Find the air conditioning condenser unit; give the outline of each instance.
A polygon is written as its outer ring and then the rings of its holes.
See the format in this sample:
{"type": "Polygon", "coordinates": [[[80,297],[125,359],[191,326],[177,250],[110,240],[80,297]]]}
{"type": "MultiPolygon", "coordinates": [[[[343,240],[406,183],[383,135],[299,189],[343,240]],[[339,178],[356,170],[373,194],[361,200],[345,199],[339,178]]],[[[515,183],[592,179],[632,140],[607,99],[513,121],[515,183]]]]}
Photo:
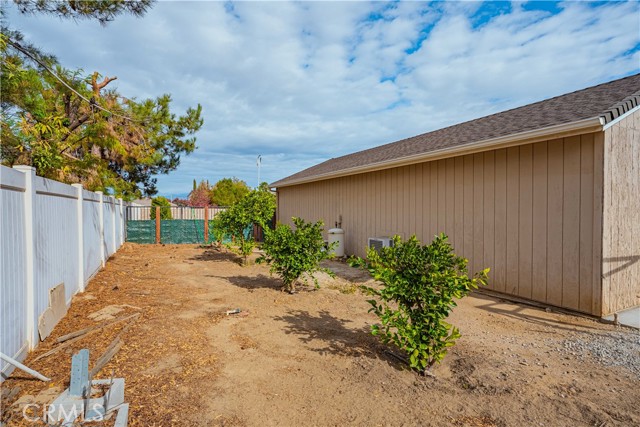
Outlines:
{"type": "Polygon", "coordinates": [[[371,237],[369,238],[368,239],[368,248],[373,249],[377,251],[379,251],[383,248],[388,247],[392,247],[393,245],[393,241],[391,238],[383,237],[371,237]]]}

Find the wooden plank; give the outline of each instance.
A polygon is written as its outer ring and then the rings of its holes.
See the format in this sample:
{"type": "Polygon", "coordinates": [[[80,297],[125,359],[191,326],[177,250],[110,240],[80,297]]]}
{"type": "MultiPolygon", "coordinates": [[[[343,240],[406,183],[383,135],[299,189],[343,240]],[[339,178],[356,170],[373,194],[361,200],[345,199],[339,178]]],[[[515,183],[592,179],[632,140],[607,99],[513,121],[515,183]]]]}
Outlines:
{"type": "Polygon", "coordinates": [[[594,175],[593,198],[594,206],[593,239],[592,278],[592,302],[591,313],[597,316],[603,316],[602,307],[602,252],[603,236],[602,231],[604,186],[603,188],[604,172],[604,132],[599,132],[594,135],[594,175]]]}
{"type": "Polygon", "coordinates": [[[580,218],[580,136],[565,138],[564,149],[564,177],[563,194],[564,200],[562,222],[563,220],[563,249],[562,253],[563,261],[562,306],[573,309],[579,309],[579,279],[580,260],[579,253],[580,218]]]}
{"type": "Polygon", "coordinates": [[[506,292],[506,243],[507,239],[506,228],[506,204],[507,200],[506,185],[506,149],[502,149],[495,152],[495,229],[495,244],[494,257],[495,269],[492,274],[493,288],[497,291],[506,292]]]}
{"type": "Polygon", "coordinates": [[[384,234],[389,237],[392,237],[396,232],[393,227],[392,218],[393,212],[394,210],[393,203],[397,201],[397,197],[394,198],[394,190],[393,169],[385,170],[385,197],[383,222],[383,226],[385,230],[384,234]]]}
{"type": "Polygon", "coordinates": [[[400,201],[398,177],[398,170],[399,169],[395,168],[390,170],[391,176],[391,180],[392,186],[391,192],[393,193],[391,197],[392,202],[391,206],[390,219],[391,228],[394,235],[399,234],[398,208],[400,201]]]}
{"type": "Polygon", "coordinates": [[[370,178],[366,180],[366,199],[365,197],[366,207],[365,207],[367,214],[367,226],[364,238],[363,244],[366,250],[367,238],[375,235],[375,217],[377,208],[375,204],[375,189],[377,173],[375,172],[371,174],[370,178]]]}
{"type": "Polygon", "coordinates": [[[438,161],[433,161],[435,162],[430,162],[431,176],[431,182],[430,186],[431,192],[431,200],[430,198],[431,210],[430,220],[431,228],[431,235],[432,237],[439,233],[438,224],[438,161]]]}
{"type": "Polygon", "coordinates": [[[416,165],[410,165],[408,169],[408,175],[406,183],[408,200],[407,213],[406,211],[405,215],[408,219],[408,233],[406,237],[417,235],[416,224],[416,219],[418,215],[416,211],[416,187],[415,183],[416,179],[416,165]]]}
{"type": "Polygon", "coordinates": [[[440,160],[437,162],[438,184],[437,183],[438,191],[438,217],[437,224],[438,234],[446,231],[446,162],[445,160],[440,160]]]}
{"type": "Polygon", "coordinates": [[[140,313],[136,313],[131,315],[122,317],[114,320],[107,323],[98,325],[68,334],[65,337],[65,341],[47,352],[40,355],[33,360],[34,362],[57,353],[62,350],[70,346],[74,343],[85,338],[89,335],[99,331],[107,327],[127,320],[131,320],[140,316],[140,313]],[[67,337],[72,336],[71,339],[67,337]]]}
{"type": "Polygon", "coordinates": [[[548,182],[547,186],[548,196],[547,239],[547,302],[553,305],[562,306],[563,265],[563,195],[564,141],[560,139],[548,141],[548,182]]]}
{"type": "Polygon", "coordinates": [[[415,199],[414,212],[415,226],[416,234],[421,242],[424,242],[424,233],[423,228],[425,211],[423,209],[423,164],[421,163],[416,165],[415,172],[414,188],[415,190],[415,199]]]}
{"type": "Polygon", "coordinates": [[[603,198],[602,251],[602,286],[601,297],[602,311],[604,315],[611,313],[612,278],[609,273],[609,266],[606,260],[611,257],[612,243],[613,236],[610,228],[612,203],[613,183],[613,169],[615,166],[612,161],[613,132],[614,128],[610,128],[604,132],[604,159],[603,198]]]}
{"type": "Polygon", "coordinates": [[[605,172],[604,176],[605,190],[603,210],[603,248],[602,271],[603,278],[602,311],[605,315],[640,304],[640,241],[638,237],[640,233],[640,195],[640,131],[636,126],[636,112],[605,131],[605,172]]]}
{"type": "Polygon", "coordinates": [[[593,286],[592,282],[593,278],[593,240],[594,202],[593,198],[594,176],[594,143],[593,134],[581,135],[580,146],[580,178],[579,239],[579,310],[590,314],[592,310],[593,286]]]}
{"type": "Polygon", "coordinates": [[[473,229],[474,217],[473,206],[474,198],[473,194],[474,184],[474,172],[473,155],[464,156],[464,214],[463,235],[464,233],[463,246],[460,255],[468,259],[473,255],[473,229]]]}
{"type": "Polygon", "coordinates": [[[464,246],[464,157],[459,156],[455,158],[454,189],[454,225],[455,233],[453,242],[455,253],[462,253],[464,246]]]}
{"type": "Polygon", "coordinates": [[[446,207],[445,232],[449,237],[450,243],[455,241],[454,213],[455,209],[454,203],[455,195],[455,189],[454,185],[455,177],[455,162],[454,158],[447,158],[445,165],[445,191],[446,207]]]}
{"type": "Polygon", "coordinates": [[[520,173],[519,179],[520,183],[519,200],[519,263],[519,276],[518,295],[525,298],[531,298],[532,294],[532,235],[533,227],[532,223],[533,205],[533,199],[532,195],[533,189],[533,148],[531,144],[520,146],[520,165],[519,169],[520,173]]]}
{"type": "Polygon", "coordinates": [[[473,155],[474,170],[473,209],[473,253],[469,267],[472,274],[484,268],[484,204],[484,153],[478,153],[473,155]]]}
{"type": "Polygon", "coordinates": [[[366,237],[382,236],[382,220],[383,200],[384,200],[382,195],[384,191],[383,171],[377,171],[376,174],[375,185],[374,189],[375,193],[375,207],[374,211],[375,225],[374,230],[371,235],[366,237]]]}
{"type": "Polygon", "coordinates": [[[410,207],[411,203],[411,185],[412,165],[403,167],[403,179],[402,186],[403,198],[402,211],[403,227],[402,225],[403,236],[405,239],[410,237],[413,233],[412,220],[413,214],[410,207]]]}
{"type": "Polygon", "coordinates": [[[208,206],[204,206],[204,220],[203,224],[204,230],[204,241],[205,245],[208,242],[209,238],[209,211],[208,206]]]}
{"type": "Polygon", "coordinates": [[[423,163],[423,187],[422,191],[423,195],[423,238],[425,243],[430,242],[432,238],[431,219],[432,214],[431,209],[432,200],[431,199],[431,168],[432,162],[423,163]]]}
{"type": "Polygon", "coordinates": [[[494,251],[495,249],[495,151],[484,152],[484,182],[483,186],[484,192],[483,232],[484,250],[482,268],[490,268],[490,279],[487,287],[492,290],[493,282],[491,279],[495,269],[494,251]]]}
{"type": "Polygon", "coordinates": [[[546,302],[547,265],[547,211],[548,207],[547,188],[548,183],[547,152],[548,143],[545,141],[533,145],[533,197],[532,201],[533,205],[532,231],[532,291],[531,298],[537,301],[546,302]]]}
{"type": "Polygon", "coordinates": [[[155,230],[156,244],[160,244],[161,242],[161,224],[160,207],[156,205],[155,210],[155,230]]]}
{"type": "Polygon", "coordinates": [[[344,220],[349,226],[350,231],[346,237],[349,242],[349,247],[352,249],[347,253],[354,253],[354,251],[358,250],[357,239],[358,229],[361,228],[361,220],[357,219],[358,207],[358,196],[356,193],[358,175],[344,177],[346,195],[345,196],[344,220]]]}
{"type": "Polygon", "coordinates": [[[519,267],[519,184],[520,177],[519,168],[519,147],[512,147],[507,149],[507,253],[506,276],[506,292],[511,294],[518,295],[519,267]]]}
{"type": "Polygon", "coordinates": [[[89,373],[89,377],[92,378],[106,365],[121,348],[124,343],[119,335],[110,343],[110,344],[102,355],[99,357],[91,371],[89,373]]]}

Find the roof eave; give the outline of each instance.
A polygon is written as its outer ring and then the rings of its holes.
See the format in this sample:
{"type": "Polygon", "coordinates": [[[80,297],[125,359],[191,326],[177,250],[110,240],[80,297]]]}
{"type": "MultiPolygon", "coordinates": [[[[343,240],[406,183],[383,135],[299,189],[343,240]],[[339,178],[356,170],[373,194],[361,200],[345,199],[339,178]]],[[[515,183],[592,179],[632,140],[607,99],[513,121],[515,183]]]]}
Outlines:
{"type": "Polygon", "coordinates": [[[503,148],[516,145],[531,143],[542,140],[549,136],[566,137],[578,134],[602,131],[606,121],[600,116],[518,133],[474,142],[467,144],[435,150],[428,152],[365,165],[288,181],[281,184],[277,181],[271,184],[271,188],[279,188],[318,181],[363,173],[370,172],[413,164],[455,156],[503,148]]]}

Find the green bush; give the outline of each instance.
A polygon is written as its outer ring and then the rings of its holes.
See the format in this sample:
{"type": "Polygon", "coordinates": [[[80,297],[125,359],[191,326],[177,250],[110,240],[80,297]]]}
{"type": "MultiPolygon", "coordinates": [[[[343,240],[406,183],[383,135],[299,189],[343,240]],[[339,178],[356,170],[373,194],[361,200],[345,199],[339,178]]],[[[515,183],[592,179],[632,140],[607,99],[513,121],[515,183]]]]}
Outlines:
{"type": "Polygon", "coordinates": [[[312,278],[317,288],[318,284],[317,279],[312,275],[316,272],[323,271],[333,276],[332,272],[319,266],[320,261],[331,257],[329,251],[325,249],[322,235],[323,225],[322,221],[315,223],[307,223],[302,218],[292,218],[296,230],[284,224],[278,224],[274,230],[265,230],[265,240],[262,247],[265,253],[258,262],[265,262],[270,265],[270,271],[277,274],[283,281],[284,289],[290,292],[294,292],[296,283],[301,277],[306,281],[305,274],[312,278]]]}
{"type": "Polygon", "coordinates": [[[357,259],[352,261],[353,265],[365,266],[383,286],[379,289],[368,287],[363,290],[376,298],[368,301],[373,307],[369,310],[379,317],[381,324],[372,326],[372,334],[381,336],[384,343],[392,343],[407,353],[410,366],[423,373],[437,362],[443,359],[447,351],[460,336],[459,330],[445,321],[451,311],[456,305],[455,299],[460,299],[480,285],[486,285],[489,269],[482,270],[471,280],[467,274],[467,260],[456,255],[445,234],[439,234],[430,245],[422,246],[415,236],[404,242],[396,235],[393,240],[393,247],[383,248],[378,252],[372,249],[367,252],[367,260],[357,259]]]}
{"type": "Polygon", "coordinates": [[[209,221],[209,229],[210,241],[215,242],[220,250],[223,246],[223,242],[225,238],[225,230],[222,226],[220,220],[220,213],[214,219],[209,221]]]}
{"type": "Polygon", "coordinates": [[[275,196],[264,186],[252,191],[241,200],[216,216],[214,223],[214,233],[220,244],[225,236],[230,236],[233,240],[229,247],[235,252],[243,257],[244,264],[246,264],[248,256],[251,254],[255,246],[255,242],[251,234],[245,237],[245,230],[250,226],[255,224],[261,226],[266,230],[269,223],[275,212],[276,206],[275,196]]]}
{"type": "Polygon", "coordinates": [[[219,213],[214,222],[214,233],[218,241],[221,245],[225,236],[230,237],[232,241],[226,246],[239,255],[243,256],[243,263],[247,264],[248,256],[252,253],[255,243],[251,235],[245,237],[245,229],[252,223],[247,210],[242,208],[238,203],[219,213]]]}
{"type": "Polygon", "coordinates": [[[238,202],[239,208],[246,212],[246,215],[251,224],[260,225],[263,229],[267,229],[275,213],[276,207],[276,197],[269,189],[265,182],[257,189],[253,190],[238,202]]]}
{"type": "Polygon", "coordinates": [[[170,210],[171,204],[168,199],[162,196],[159,196],[152,199],[151,204],[151,209],[150,218],[155,221],[156,217],[156,207],[160,207],[160,220],[167,220],[172,219],[171,208],[170,210]]]}

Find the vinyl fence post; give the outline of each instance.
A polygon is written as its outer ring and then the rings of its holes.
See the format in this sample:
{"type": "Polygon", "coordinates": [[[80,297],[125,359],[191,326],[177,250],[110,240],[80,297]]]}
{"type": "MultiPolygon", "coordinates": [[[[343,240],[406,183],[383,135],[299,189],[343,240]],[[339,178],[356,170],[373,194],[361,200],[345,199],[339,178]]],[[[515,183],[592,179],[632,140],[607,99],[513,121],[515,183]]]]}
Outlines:
{"type": "Polygon", "coordinates": [[[77,183],[71,185],[76,188],[77,206],[77,237],[78,257],[77,261],[78,273],[78,288],[79,292],[83,292],[85,288],[84,267],[84,252],[83,229],[83,189],[82,184],[77,183]]]}
{"type": "Polygon", "coordinates": [[[105,247],[104,224],[104,197],[102,191],[96,191],[95,193],[99,195],[99,224],[100,244],[100,248],[101,266],[104,267],[105,265],[105,247]]]}
{"type": "Polygon", "coordinates": [[[25,237],[25,270],[26,288],[26,333],[29,350],[34,349],[38,341],[38,337],[36,328],[35,297],[34,262],[34,247],[35,243],[34,238],[34,207],[36,194],[35,187],[35,168],[24,165],[18,165],[13,168],[20,171],[25,174],[24,211],[25,237]]]}
{"type": "Polygon", "coordinates": [[[204,209],[204,244],[206,244],[208,242],[209,238],[208,233],[209,235],[208,222],[208,215],[209,213],[208,206],[205,206],[204,209]]]}
{"type": "Polygon", "coordinates": [[[112,209],[111,208],[112,226],[112,234],[113,250],[114,255],[118,248],[118,244],[116,238],[116,212],[117,206],[115,197],[112,196],[109,198],[111,203],[112,209]]]}
{"type": "Polygon", "coordinates": [[[160,211],[160,207],[156,205],[155,209],[156,233],[156,244],[162,243],[161,242],[161,226],[160,211]]]}
{"type": "Polygon", "coordinates": [[[125,210],[124,212],[125,207],[124,206],[122,198],[118,198],[119,209],[119,215],[118,220],[120,223],[120,230],[119,243],[118,247],[122,246],[124,243],[125,239],[126,215],[125,210]]]}

